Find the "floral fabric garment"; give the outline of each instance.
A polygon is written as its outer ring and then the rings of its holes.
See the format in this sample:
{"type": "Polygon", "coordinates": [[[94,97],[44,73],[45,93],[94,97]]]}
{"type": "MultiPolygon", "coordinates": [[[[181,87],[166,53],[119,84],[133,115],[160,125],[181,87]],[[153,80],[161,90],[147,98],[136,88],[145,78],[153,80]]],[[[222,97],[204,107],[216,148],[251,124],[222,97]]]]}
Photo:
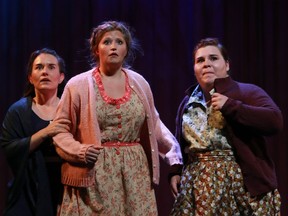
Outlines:
{"type": "Polygon", "coordinates": [[[174,204],[171,216],[215,216],[213,215],[222,216],[261,216],[265,215],[274,216],[279,215],[281,202],[279,193],[277,190],[258,197],[251,197],[244,187],[242,174],[239,165],[236,163],[232,152],[228,153],[224,151],[212,151],[210,156],[203,156],[199,159],[189,163],[184,169],[181,178],[180,192],[177,197],[174,204]]]}
{"type": "Polygon", "coordinates": [[[187,111],[184,113],[182,126],[183,136],[187,141],[190,145],[185,149],[185,153],[205,150],[224,149],[229,149],[231,148],[225,135],[225,126],[226,122],[221,113],[221,112],[213,110],[211,107],[207,107],[204,97],[203,93],[197,88],[192,94],[187,104],[187,111]]]}
{"type": "MultiPolygon", "coordinates": [[[[121,98],[117,99],[113,99],[106,95],[103,85],[99,76],[96,76],[97,85],[95,85],[96,97],[96,102],[97,116],[101,132],[101,142],[103,143],[111,141],[130,142],[139,142],[139,136],[140,130],[145,119],[145,111],[143,106],[140,100],[137,95],[128,85],[128,81],[126,81],[126,94],[121,98]]],[[[98,75],[98,73],[95,74],[98,75]]]]}
{"type": "Polygon", "coordinates": [[[95,166],[96,177],[94,186],[87,188],[65,187],[64,197],[62,207],[59,211],[60,215],[67,215],[71,216],[75,215],[88,216],[94,215],[113,216],[155,216],[158,214],[154,190],[151,186],[151,181],[148,166],[147,158],[141,145],[138,145],[130,147],[119,147],[120,155],[115,148],[104,148],[103,154],[100,154],[95,166]]]}
{"type": "Polygon", "coordinates": [[[198,86],[192,94],[188,101],[186,111],[183,116],[183,121],[182,126],[183,136],[189,145],[185,147],[185,152],[189,159],[182,172],[179,193],[175,201],[171,214],[171,216],[198,216],[207,215],[211,216],[218,215],[234,216],[267,215],[278,215],[281,203],[279,194],[277,190],[263,195],[262,197],[257,197],[251,198],[244,185],[242,173],[240,168],[235,158],[230,144],[225,126],[226,122],[220,111],[216,111],[207,106],[204,96],[201,90],[198,86]]]}
{"type": "MultiPolygon", "coordinates": [[[[158,216],[155,194],[151,180],[147,157],[142,146],[139,144],[132,146],[113,146],[105,147],[99,156],[95,165],[95,186],[87,188],[81,188],[65,186],[64,196],[62,205],[59,214],[68,216],[75,215],[88,216],[92,215],[115,216],[158,216]]],[[[126,93],[122,98],[116,99],[109,98],[105,93],[104,88],[98,73],[95,73],[95,78],[96,104],[97,116],[101,132],[101,139],[102,143],[111,142],[129,143],[134,142],[140,143],[139,135],[141,127],[145,119],[145,113],[143,105],[135,92],[131,90],[128,84],[127,76],[126,79],[126,93]]]]}

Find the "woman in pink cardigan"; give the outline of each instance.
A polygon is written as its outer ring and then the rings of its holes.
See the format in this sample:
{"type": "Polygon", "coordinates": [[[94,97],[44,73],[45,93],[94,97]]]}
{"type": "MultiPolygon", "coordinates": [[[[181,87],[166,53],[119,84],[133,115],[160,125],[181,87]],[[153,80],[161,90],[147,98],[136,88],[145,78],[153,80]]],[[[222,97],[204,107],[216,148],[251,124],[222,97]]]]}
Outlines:
{"type": "Polygon", "coordinates": [[[161,121],[154,105],[153,96],[148,82],[139,74],[127,68],[127,61],[133,58],[136,45],[127,26],[123,22],[107,21],[93,29],[90,40],[90,47],[92,55],[97,65],[92,69],[70,79],[66,86],[57,111],[57,119],[67,119],[71,121],[70,130],[54,137],[57,152],[65,161],[62,167],[62,182],[65,186],[62,204],[58,211],[59,215],[136,215],[157,215],[157,208],[153,185],[159,183],[159,154],[172,168],[179,168],[182,163],[181,151],[175,138],[161,121]]]}

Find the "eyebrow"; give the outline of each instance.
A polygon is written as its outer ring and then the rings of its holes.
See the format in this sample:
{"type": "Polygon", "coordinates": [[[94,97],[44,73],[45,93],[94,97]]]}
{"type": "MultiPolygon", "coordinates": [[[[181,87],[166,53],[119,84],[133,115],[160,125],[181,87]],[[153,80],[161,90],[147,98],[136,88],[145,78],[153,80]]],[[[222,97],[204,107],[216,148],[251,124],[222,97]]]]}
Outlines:
{"type": "Polygon", "coordinates": [[[58,65],[55,63],[46,63],[48,64],[42,63],[38,63],[33,65],[36,65],[34,66],[43,65],[58,65]]]}
{"type": "MultiPolygon", "coordinates": [[[[209,54],[208,57],[210,57],[213,56],[211,57],[215,56],[219,56],[219,54],[209,54]]],[[[204,56],[200,56],[195,59],[204,58],[204,56]]]]}

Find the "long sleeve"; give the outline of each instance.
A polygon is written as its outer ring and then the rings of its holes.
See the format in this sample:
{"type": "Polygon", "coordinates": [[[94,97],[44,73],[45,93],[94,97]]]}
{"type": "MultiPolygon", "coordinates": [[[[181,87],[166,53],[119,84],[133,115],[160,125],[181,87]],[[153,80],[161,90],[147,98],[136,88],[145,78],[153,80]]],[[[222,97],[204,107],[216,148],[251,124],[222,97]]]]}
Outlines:
{"type": "Polygon", "coordinates": [[[85,164],[85,155],[87,148],[93,145],[101,145],[100,140],[100,131],[97,120],[96,111],[95,100],[95,96],[92,77],[92,73],[93,72],[89,71],[73,78],[67,83],[57,109],[56,119],[67,119],[71,121],[70,130],[64,133],[60,133],[53,138],[58,153],[61,157],[67,161],[75,163],[85,164]]]}

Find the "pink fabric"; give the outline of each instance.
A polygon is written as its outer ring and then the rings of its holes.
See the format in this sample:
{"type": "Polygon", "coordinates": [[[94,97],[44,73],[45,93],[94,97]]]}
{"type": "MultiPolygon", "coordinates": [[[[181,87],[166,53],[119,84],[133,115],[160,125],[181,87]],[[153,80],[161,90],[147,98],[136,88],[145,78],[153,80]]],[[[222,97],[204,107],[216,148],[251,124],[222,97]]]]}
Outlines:
{"type": "MultiPolygon", "coordinates": [[[[93,145],[97,146],[101,146],[100,128],[97,119],[96,106],[94,84],[92,73],[95,69],[93,69],[80,74],[70,79],[67,84],[59,104],[55,120],[58,119],[68,119],[72,121],[70,130],[65,133],[60,133],[53,138],[55,143],[58,154],[67,161],[62,165],[62,183],[73,186],[82,187],[92,186],[94,182],[94,176],[93,167],[87,167],[85,160],[85,155],[87,148],[93,145]]],[[[182,158],[180,148],[175,138],[172,134],[162,122],[155,107],[152,93],[149,84],[140,74],[128,69],[124,69],[128,77],[131,89],[136,92],[143,104],[146,114],[146,119],[141,132],[141,143],[147,156],[150,168],[152,172],[152,180],[155,184],[159,183],[160,168],[159,155],[170,165],[177,164],[182,164],[182,158]]]]}

